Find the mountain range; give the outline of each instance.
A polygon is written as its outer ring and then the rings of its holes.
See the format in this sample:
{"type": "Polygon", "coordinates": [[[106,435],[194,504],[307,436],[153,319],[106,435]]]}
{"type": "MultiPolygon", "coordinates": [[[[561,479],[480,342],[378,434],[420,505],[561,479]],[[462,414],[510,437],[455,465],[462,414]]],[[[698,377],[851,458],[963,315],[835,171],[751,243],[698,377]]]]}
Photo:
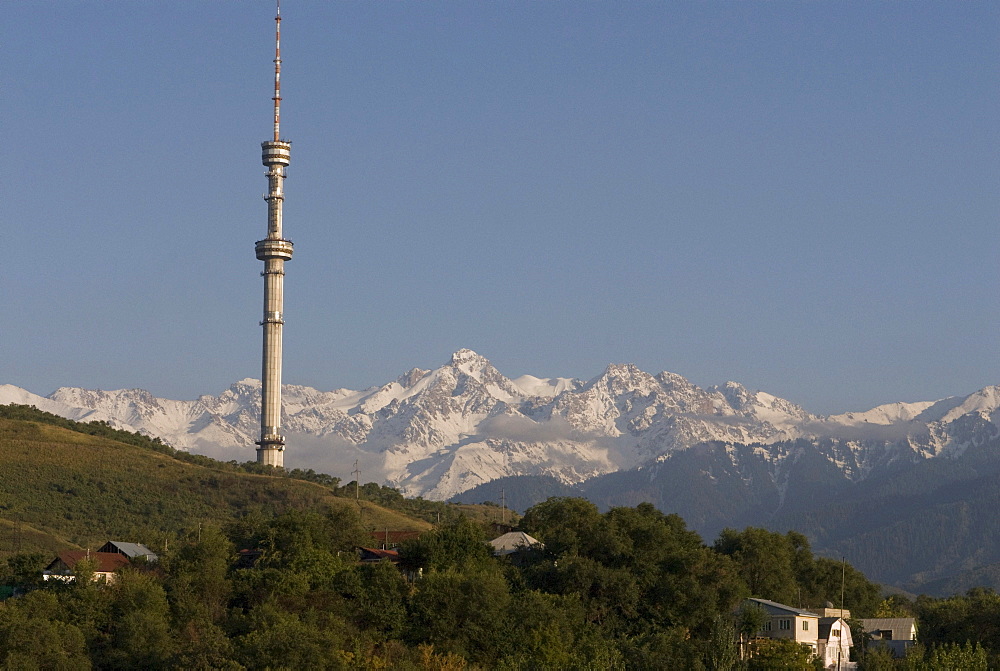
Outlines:
{"type": "MultiPolygon", "coordinates": [[[[855,519],[845,521],[846,510],[880,519],[898,507],[896,500],[870,512],[858,507],[859,500],[872,502],[902,477],[917,478],[927,488],[937,482],[964,482],[1000,463],[1000,387],[988,387],[966,396],[914,403],[892,403],[863,412],[818,416],[787,400],[731,382],[703,389],[674,373],[649,374],[630,364],[612,364],[590,381],[569,378],[505,377],[485,357],[465,348],[435,370],[414,369],[383,385],[363,390],[322,391],[292,384],[283,387],[283,427],[288,437],[286,466],[315,469],[345,478],[390,484],[405,494],[433,499],[497,499],[497,482],[514,498],[527,487],[537,500],[549,493],[579,492],[604,506],[651,501],[666,512],[678,512],[707,539],[727,525],[810,526],[821,550],[858,553],[855,519]],[[939,473],[927,482],[914,473],[939,473]]],[[[143,390],[98,391],[63,387],[44,397],[10,385],[0,386],[0,403],[27,404],[74,420],[104,420],[116,427],[157,436],[172,446],[224,459],[251,460],[259,425],[260,382],[245,378],[217,396],[206,395],[192,401],[162,400],[143,390]]],[[[883,561],[873,578],[911,587],[942,579],[959,571],[979,570],[994,557],[980,551],[979,557],[905,568],[883,561]]]]}

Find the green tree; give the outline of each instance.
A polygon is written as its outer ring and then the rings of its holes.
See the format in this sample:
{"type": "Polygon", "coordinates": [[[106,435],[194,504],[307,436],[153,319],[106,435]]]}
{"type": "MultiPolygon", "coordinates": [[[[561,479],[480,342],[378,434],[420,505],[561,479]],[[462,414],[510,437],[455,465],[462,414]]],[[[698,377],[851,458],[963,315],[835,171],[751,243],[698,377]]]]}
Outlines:
{"type": "Polygon", "coordinates": [[[892,671],[897,668],[896,660],[891,649],[884,646],[874,646],[865,650],[861,660],[859,660],[859,671],[892,671]]]}
{"type": "Polygon", "coordinates": [[[512,601],[511,611],[515,615],[511,620],[510,649],[504,664],[514,668],[526,668],[532,666],[547,669],[557,669],[572,668],[574,664],[583,661],[577,658],[578,639],[586,629],[583,608],[577,595],[561,596],[531,590],[518,594],[512,601]]]}
{"type": "Polygon", "coordinates": [[[258,515],[248,516],[228,528],[243,548],[258,550],[261,554],[252,567],[237,570],[232,574],[233,588],[233,604],[247,610],[275,599],[282,599],[285,607],[296,612],[304,612],[321,601],[331,598],[333,581],[336,575],[350,566],[355,560],[355,546],[366,542],[367,534],[360,526],[356,512],[331,509],[321,513],[310,511],[290,511],[272,519],[258,515]]]}
{"type": "Polygon", "coordinates": [[[173,630],[176,638],[176,651],[171,665],[184,668],[241,669],[233,659],[233,647],[221,625],[226,619],[229,600],[232,593],[232,583],[228,576],[234,556],[234,546],[218,527],[209,525],[203,529],[198,540],[185,544],[176,552],[164,558],[162,567],[168,574],[166,586],[172,613],[173,630]]]}
{"type": "Polygon", "coordinates": [[[246,618],[245,632],[238,635],[234,640],[236,660],[249,669],[324,669],[335,670],[353,668],[350,664],[352,656],[345,653],[348,647],[344,621],[327,613],[312,611],[300,615],[283,611],[275,603],[267,603],[253,609],[246,618]]]}
{"type": "Polygon", "coordinates": [[[51,559],[50,556],[39,553],[20,553],[8,557],[6,561],[8,569],[7,579],[14,585],[21,588],[35,588],[42,584],[42,572],[51,559]]]}
{"type": "Polygon", "coordinates": [[[840,605],[842,598],[845,607],[858,617],[870,617],[878,606],[880,589],[878,585],[867,580],[863,574],[844,562],[822,557],[814,557],[807,539],[801,534],[793,531],[783,534],[762,529],[749,527],[741,531],[725,529],[713,545],[716,551],[733,559],[749,588],[751,596],[767,599],[798,607],[818,607],[828,601],[840,605]]]}
{"type": "Polygon", "coordinates": [[[978,642],[974,644],[968,642],[963,644],[947,643],[933,648],[928,656],[927,660],[931,669],[961,669],[965,671],[987,671],[988,666],[986,652],[978,642]]]}
{"type": "Polygon", "coordinates": [[[167,585],[176,619],[182,623],[198,618],[209,622],[218,622],[224,617],[232,588],[228,576],[235,554],[233,545],[217,526],[207,526],[202,531],[198,540],[182,546],[178,551],[164,560],[164,568],[169,574],[167,585]]]}
{"type": "Polygon", "coordinates": [[[697,629],[700,634],[707,635],[715,615],[730,611],[747,592],[735,563],[705,547],[697,534],[689,529],[678,515],[665,515],[647,503],[631,508],[614,508],[602,516],[590,502],[571,498],[553,498],[528,510],[521,523],[546,543],[547,561],[533,563],[525,572],[528,584],[537,589],[563,594],[580,593],[589,620],[600,625],[609,633],[635,636],[678,626],[697,629]]]}
{"type": "Polygon", "coordinates": [[[705,666],[708,671],[731,671],[739,666],[740,660],[739,650],[737,646],[737,633],[732,618],[719,614],[714,619],[712,629],[705,656],[705,666]]]}
{"type": "MultiPolygon", "coordinates": [[[[809,646],[801,644],[789,639],[760,639],[752,644],[753,652],[748,661],[748,670],[753,671],[781,671],[792,670],[811,671],[817,668],[815,657],[809,646]]],[[[819,668],[823,669],[820,661],[819,668]]]]}
{"type": "Polygon", "coordinates": [[[164,589],[152,574],[131,569],[121,571],[114,582],[106,588],[110,596],[109,609],[109,626],[106,646],[100,653],[103,668],[114,669],[130,669],[139,668],[150,669],[167,668],[175,651],[172,639],[169,618],[169,608],[164,589]]]}
{"type": "Polygon", "coordinates": [[[484,566],[492,563],[492,552],[481,526],[464,517],[460,517],[455,520],[429,532],[421,534],[419,538],[405,541],[399,551],[402,564],[410,570],[438,571],[467,566],[484,566]]]}
{"type": "Polygon", "coordinates": [[[71,671],[91,668],[84,636],[78,628],[61,620],[62,608],[57,597],[53,592],[42,590],[32,592],[21,599],[0,602],[0,670],[47,669],[71,671]]]}
{"type": "Polygon", "coordinates": [[[904,596],[893,594],[879,602],[872,617],[877,618],[906,618],[915,616],[914,606],[912,602],[904,596]]]}
{"type": "Polygon", "coordinates": [[[581,498],[553,497],[528,509],[521,521],[521,527],[544,543],[546,551],[550,556],[562,556],[572,554],[591,556],[598,555],[603,552],[614,553],[617,549],[614,539],[607,538],[601,514],[593,503],[581,498]]]}
{"type": "Polygon", "coordinates": [[[661,669],[684,669],[688,671],[704,671],[705,667],[703,661],[704,651],[698,641],[691,638],[689,631],[681,627],[674,627],[637,637],[624,639],[622,643],[625,665],[628,670],[657,671],[661,669]]]}
{"type": "Polygon", "coordinates": [[[947,643],[962,644],[968,641],[979,641],[989,652],[1000,653],[1000,595],[988,588],[972,588],[963,595],[958,595],[942,599],[936,599],[924,596],[919,597],[915,604],[919,625],[919,636],[922,643],[929,646],[943,645],[947,643]]]}
{"type": "Polygon", "coordinates": [[[732,558],[738,566],[740,573],[748,585],[751,596],[798,606],[798,587],[794,567],[797,556],[796,548],[797,535],[794,541],[783,535],[762,529],[748,527],[742,531],[724,528],[714,546],[716,551],[732,558]]]}
{"type": "Polygon", "coordinates": [[[879,585],[871,582],[859,571],[842,560],[835,560],[823,557],[815,558],[814,569],[805,581],[800,582],[806,604],[821,604],[827,601],[840,605],[843,597],[843,607],[849,610],[854,617],[873,617],[881,601],[879,585]]]}
{"type": "Polygon", "coordinates": [[[716,615],[729,612],[746,594],[746,587],[731,559],[706,548],[698,534],[688,529],[680,516],[663,514],[650,504],[645,503],[633,508],[614,508],[604,515],[608,531],[603,537],[614,537],[615,554],[603,549],[601,560],[607,566],[626,568],[633,576],[641,596],[638,607],[641,618],[656,627],[682,626],[695,629],[706,636],[716,615]]]}
{"type": "Polygon", "coordinates": [[[765,610],[755,602],[747,602],[740,607],[736,615],[736,627],[739,640],[740,658],[746,658],[749,641],[761,632],[769,617],[765,610]]]}
{"type": "Polygon", "coordinates": [[[513,615],[510,608],[511,598],[507,584],[497,566],[487,566],[431,572],[419,581],[412,599],[407,638],[413,644],[427,643],[445,652],[453,652],[479,664],[493,663],[504,654],[509,640],[510,619],[513,615]]]}
{"type": "Polygon", "coordinates": [[[409,596],[409,587],[397,568],[389,560],[374,563],[357,565],[338,573],[334,582],[334,588],[344,600],[343,609],[344,617],[354,622],[359,629],[365,629],[387,638],[397,636],[405,626],[409,596]]]}

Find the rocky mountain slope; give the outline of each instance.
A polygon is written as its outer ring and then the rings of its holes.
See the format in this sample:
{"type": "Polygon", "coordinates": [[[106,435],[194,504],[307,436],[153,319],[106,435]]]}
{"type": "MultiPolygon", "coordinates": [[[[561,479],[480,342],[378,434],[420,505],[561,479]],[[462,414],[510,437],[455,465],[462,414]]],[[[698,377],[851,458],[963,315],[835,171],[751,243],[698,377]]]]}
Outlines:
{"type": "MultiPolygon", "coordinates": [[[[548,476],[570,485],[604,474],[641,469],[648,478],[672,455],[704,442],[725,444],[732,468],[740,470],[744,453],[757,455],[780,500],[798,453],[788,441],[805,441],[817,449],[817,457],[850,481],[860,481],[900,460],[910,462],[961,451],[984,432],[996,432],[1000,421],[1000,388],[990,387],[969,396],[922,403],[895,403],[863,412],[824,417],[813,415],[791,402],[732,382],[703,390],[672,372],[651,375],[630,364],[612,365],[592,380],[505,377],[485,358],[468,349],[457,351],[445,365],[433,370],[414,369],[384,385],[360,391],[341,389],[327,392],[295,385],[284,386],[284,428],[289,438],[285,464],[349,477],[356,459],[364,479],[394,485],[409,495],[442,500],[496,478],[521,475],[548,476]]],[[[72,419],[109,421],[114,426],[158,436],[171,445],[227,459],[251,460],[259,419],[259,381],[246,378],[217,396],[205,395],[193,401],[161,400],[142,390],[97,391],[62,387],[45,398],[9,385],[0,386],[0,403],[26,403],[72,419]]]]}

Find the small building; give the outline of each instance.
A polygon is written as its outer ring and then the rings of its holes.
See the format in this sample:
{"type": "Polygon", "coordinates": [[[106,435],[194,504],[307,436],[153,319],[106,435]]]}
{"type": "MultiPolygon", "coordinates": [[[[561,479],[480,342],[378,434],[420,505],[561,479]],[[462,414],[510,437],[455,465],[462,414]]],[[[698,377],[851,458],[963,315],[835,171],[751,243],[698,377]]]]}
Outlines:
{"type": "Polygon", "coordinates": [[[544,544],[524,532],[516,531],[511,531],[500,536],[488,542],[492,547],[494,556],[503,556],[515,553],[520,550],[531,548],[535,548],[544,549],[544,544]]]}
{"type": "Polygon", "coordinates": [[[759,634],[760,637],[776,639],[788,639],[809,646],[815,655],[818,651],[819,615],[812,611],[796,608],[764,599],[756,598],[748,598],[745,603],[758,606],[762,609],[767,617],[759,634]]]}
{"type": "Polygon", "coordinates": [[[376,563],[385,560],[397,565],[401,560],[398,551],[394,550],[386,550],[375,548],[371,548],[359,547],[360,559],[361,563],[376,563]]]}
{"type": "Polygon", "coordinates": [[[851,618],[851,612],[849,609],[839,608],[834,608],[830,602],[827,602],[824,608],[816,609],[817,614],[821,617],[838,617],[847,620],[851,618]]]}
{"type": "Polygon", "coordinates": [[[826,669],[842,670],[855,668],[854,664],[850,663],[850,648],[854,645],[850,627],[842,617],[821,617],[819,621],[818,644],[817,653],[826,669]]]}
{"type": "Polygon", "coordinates": [[[831,608],[825,608],[815,611],[796,608],[764,599],[750,598],[745,601],[745,605],[754,605],[762,609],[767,617],[757,637],[763,638],[791,640],[809,647],[816,656],[822,661],[824,668],[845,671],[856,669],[856,664],[849,661],[853,640],[850,628],[844,618],[849,616],[849,611],[831,608]],[[844,617],[839,616],[841,612],[845,613],[844,617]]]}
{"type": "Polygon", "coordinates": [[[94,561],[94,581],[115,582],[115,572],[129,564],[129,558],[122,554],[113,552],[93,552],[86,550],[61,552],[44,570],[42,576],[44,581],[53,580],[59,580],[65,582],[71,582],[76,579],[75,572],[77,565],[84,560],[94,561]]]}
{"type": "Polygon", "coordinates": [[[131,560],[141,558],[149,562],[154,562],[158,561],[158,556],[145,545],[138,543],[118,541],[109,541],[99,548],[97,552],[117,553],[122,555],[131,560]]]}
{"type": "Polygon", "coordinates": [[[907,650],[916,643],[916,626],[914,618],[865,618],[860,621],[869,639],[868,645],[873,647],[882,646],[890,649],[895,657],[900,658],[905,656],[907,650]]]}

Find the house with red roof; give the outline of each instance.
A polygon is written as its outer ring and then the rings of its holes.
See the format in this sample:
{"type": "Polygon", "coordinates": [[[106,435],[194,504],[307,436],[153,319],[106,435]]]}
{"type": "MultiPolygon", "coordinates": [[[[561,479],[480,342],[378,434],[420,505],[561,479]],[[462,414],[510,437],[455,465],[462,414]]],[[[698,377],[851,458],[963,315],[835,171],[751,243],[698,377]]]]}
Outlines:
{"type": "Polygon", "coordinates": [[[75,572],[80,562],[86,560],[93,563],[94,572],[93,581],[114,582],[117,571],[129,564],[129,557],[115,552],[92,552],[88,550],[71,550],[62,552],[43,570],[43,580],[59,580],[65,582],[73,582],[76,578],[75,572]]]}

